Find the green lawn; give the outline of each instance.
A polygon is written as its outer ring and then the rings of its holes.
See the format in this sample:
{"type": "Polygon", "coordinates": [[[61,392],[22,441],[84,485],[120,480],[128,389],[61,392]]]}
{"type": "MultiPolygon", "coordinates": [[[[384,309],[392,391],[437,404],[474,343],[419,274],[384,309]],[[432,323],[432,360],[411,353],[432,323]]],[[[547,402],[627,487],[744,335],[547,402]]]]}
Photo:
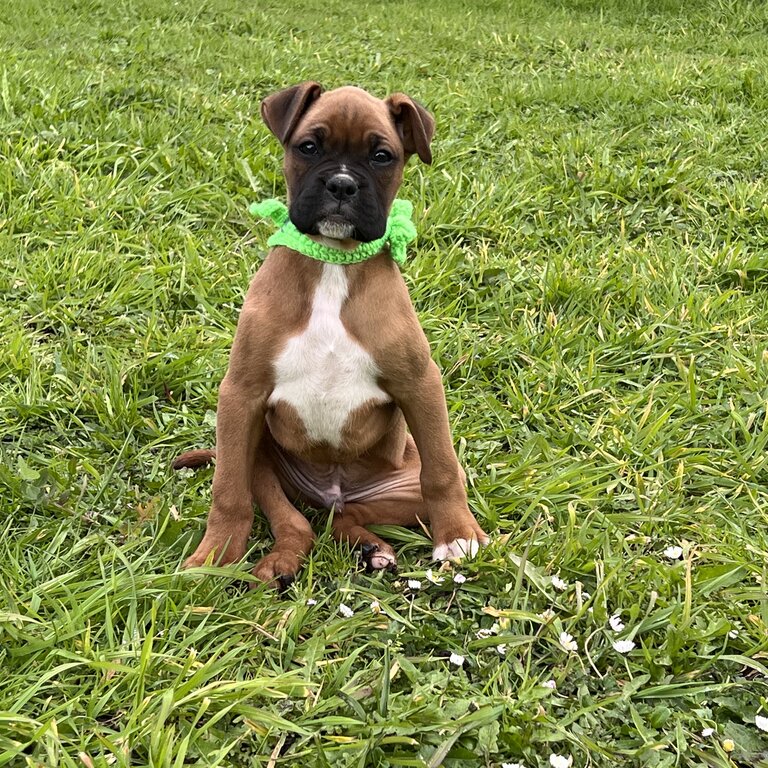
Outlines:
{"type": "MultiPolygon", "coordinates": [[[[0,26],[0,765],[23,766],[526,766],[651,766],[768,766],[768,642],[768,5],[736,1],[391,2],[194,0],[3,0],[0,26]],[[380,95],[405,90],[433,109],[438,124],[434,165],[408,167],[402,195],[415,201],[419,238],[405,274],[445,380],[457,448],[469,476],[471,506],[494,543],[475,560],[428,581],[430,546],[424,531],[388,530],[399,551],[400,576],[366,575],[352,552],[332,542],[325,513],[313,515],[320,543],[287,596],[242,586],[249,566],[192,573],[178,571],[202,533],[210,499],[210,472],[174,477],[168,464],[181,449],[213,445],[217,393],[242,298],[270,230],[247,216],[248,202],[284,192],[279,147],[257,117],[261,97],[310,77],[330,86],[356,82],[380,95]]],[[[270,547],[269,528],[257,519],[250,561],[270,547]]]]}

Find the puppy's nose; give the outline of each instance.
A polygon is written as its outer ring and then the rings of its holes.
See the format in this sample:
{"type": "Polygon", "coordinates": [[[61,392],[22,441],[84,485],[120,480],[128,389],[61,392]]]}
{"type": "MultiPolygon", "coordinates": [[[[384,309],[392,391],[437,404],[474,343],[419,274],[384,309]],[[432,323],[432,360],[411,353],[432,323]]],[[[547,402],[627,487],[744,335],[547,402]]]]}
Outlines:
{"type": "Polygon", "coordinates": [[[334,198],[341,202],[355,197],[359,189],[357,183],[349,174],[343,173],[337,173],[330,177],[325,184],[326,188],[334,198]]]}

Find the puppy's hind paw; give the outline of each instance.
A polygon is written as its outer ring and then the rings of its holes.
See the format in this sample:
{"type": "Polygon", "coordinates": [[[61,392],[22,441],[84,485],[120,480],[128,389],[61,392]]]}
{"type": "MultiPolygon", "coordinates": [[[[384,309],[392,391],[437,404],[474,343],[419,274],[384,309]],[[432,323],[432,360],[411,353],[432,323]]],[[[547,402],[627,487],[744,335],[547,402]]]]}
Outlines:
{"type": "Polygon", "coordinates": [[[300,561],[298,556],[292,553],[273,551],[259,561],[252,571],[253,576],[259,581],[269,585],[281,592],[285,591],[293,582],[300,567],[300,561]]]}
{"type": "Polygon", "coordinates": [[[394,552],[389,548],[385,549],[379,545],[375,544],[364,544],[361,548],[361,557],[369,571],[384,570],[395,573],[397,569],[396,558],[394,552]]]}

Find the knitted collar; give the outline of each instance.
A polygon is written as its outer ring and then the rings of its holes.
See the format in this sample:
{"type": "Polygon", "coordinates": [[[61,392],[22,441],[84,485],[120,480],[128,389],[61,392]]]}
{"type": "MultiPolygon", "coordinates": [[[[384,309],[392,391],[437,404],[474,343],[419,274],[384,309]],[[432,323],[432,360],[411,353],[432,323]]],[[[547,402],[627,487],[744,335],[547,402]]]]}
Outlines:
{"type": "Polygon", "coordinates": [[[391,257],[400,265],[405,264],[407,245],[416,237],[416,229],[411,219],[413,207],[409,201],[397,199],[393,204],[387,222],[385,233],[382,237],[374,241],[361,243],[352,250],[339,249],[318,243],[299,231],[290,220],[286,205],[276,199],[269,199],[259,203],[254,203],[248,208],[251,214],[258,217],[270,219],[281,228],[267,240],[267,245],[271,247],[282,245],[314,259],[333,264],[354,264],[373,258],[388,246],[391,257]]]}

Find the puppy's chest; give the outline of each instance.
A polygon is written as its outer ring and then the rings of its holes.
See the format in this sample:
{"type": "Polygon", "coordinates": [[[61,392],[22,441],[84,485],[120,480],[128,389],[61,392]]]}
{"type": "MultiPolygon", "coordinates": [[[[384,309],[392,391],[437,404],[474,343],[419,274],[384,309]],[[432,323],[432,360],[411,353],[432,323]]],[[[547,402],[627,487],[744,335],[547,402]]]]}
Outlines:
{"type": "Polygon", "coordinates": [[[275,385],[270,398],[270,404],[282,401],[292,406],[304,424],[308,438],[314,442],[326,442],[336,447],[341,444],[343,429],[351,414],[359,407],[370,402],[387,402],[390,398],[376,383],[379,371],[371,355],[348,334],[341,320],[341,311],[348,294],[347,278],[343,266],[325,264],[313,298],[312,309],[308,325],[297,335],[290,338],[274,363],[275,385]]]}

